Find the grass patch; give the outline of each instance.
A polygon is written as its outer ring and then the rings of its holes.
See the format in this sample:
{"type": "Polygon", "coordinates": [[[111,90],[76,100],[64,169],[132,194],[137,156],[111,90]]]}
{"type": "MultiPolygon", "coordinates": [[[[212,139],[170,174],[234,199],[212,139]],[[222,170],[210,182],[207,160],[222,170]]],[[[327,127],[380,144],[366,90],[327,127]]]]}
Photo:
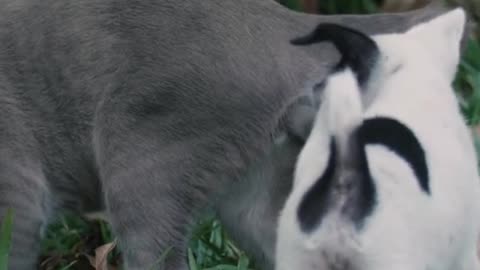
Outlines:
{"type": "MultiPolygon", "coordinates": [[[[369,0],[323,0],[317,2],[318,8],[317,13],[328,14],[360,14],[373,13],[378,10],[378,6],[377,1],[369,0]]],[[[279,2],[285,6],[291,9],[300,11],[304,10],[304,1],[292,0],[280,0],[279,2]]]]}
{"type": "MultiPolygon", "coordinates": [[[[87,220],[81,217],[69,214],[63,217],[57,222],[48,228],[42,247],[42,254],[39,264],[39,269],[44,270],[83,270],[94,269],[90,264],[88,257],[95,257],[95,248],[114,241],[107,222],[99,220],[87,220]]],[[[255,269],[251,261],[228,237],[218,220],[212,217],[208,217],[198,223],[193,230],[188,249],[187,258],[191,270],[251,270],[255,269]]],[[[121,258],[119,249],[115,249],[108,256],[108,265],[115,269],[121,269],[121,258]]],[[[168,256],[168,250],[163,255],[159,255],[158,264],[168,256]]]]}
{"type": "MultiPolygon", "coordinates": [[[[113,242],[114,240],[108,224],[104,221],[100,220],[88,220],[73,214],[67,214],[47,228],[42,244],[42,254],[39,261],[39,269],[45,270],[88,269],[93,269],[90,262],[90,258],[95,258],[95,250],[102,245],[113,242]]],[[[115,249],[107,256],[108,264],[114,267],[118,267],[121,263],[119,250],[115,249]]]]}
{"type": "Polygon", "coordinates": [[[480,122],[480,43],[474,39],[470,39],[468,42],[467,47],[458,71],[457,77],[454,83],[455,88],[458,90],[461,108],[466,118],[467,122],[471,125],[478,125],[480,122]]]}
{"type": "Polygon", "coordinates": [[[8,268],[8,257],[10,249],[11,243],[12,232],[13,224],[13,211],[10,209],[8,209],[4,217],[0,227],[0,270],[7,270],[8,268]]]}
{"type": "Polygon", "coordinates": [[[378,10],[378,6],[377,1],[367,0],[323,0],[319,2],[319,13],[326,14],[360,14],[373,13],[378,10]]]}
{"type": "Polygon", "coordinates": [[[190,242],[190,247],[188,251],[188,259],[191,270],[197,270],[232,269],[243,270],[252,269],[252,264],[245,254],[238,248],[235,245],[226,234],[219,221],[212,217],[201,222],[194,231],[193,236],[190,242]]]}

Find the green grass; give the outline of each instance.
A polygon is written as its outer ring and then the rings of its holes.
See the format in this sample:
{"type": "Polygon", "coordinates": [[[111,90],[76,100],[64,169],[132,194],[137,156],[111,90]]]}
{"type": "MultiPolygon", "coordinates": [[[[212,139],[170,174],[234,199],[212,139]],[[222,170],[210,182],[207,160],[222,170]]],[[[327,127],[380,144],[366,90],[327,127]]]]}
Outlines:
{"type": "MultiPolygon", "coordinates": [[[[107,223],[101,220],[90,220],[71,214],[66,214],[53,224],[48,227],[45,233],[45,236],[42,242],[40,264],[40,269],[50,270],[83,269],[91,269],[88,256],[94,257],[96,248],[107,243],[113,242],[114,238],[107,223]]],[[[120,264],[120,253],[118,249],[114,249],[108,256],[108,260],[110,264],[115,266],[120,264]]]]}
{"type": "Polygon", "coordinates": [[[457,77],[454,83],[454,86],[457,90],[462,111],[468,124],[474,127],[474,141],[477,153],[480,158],[480,139],[479,135],[480,129],[479,127],[480,123],[480,42],[470,38],[461,63],[459,67],[457,77]]]}
{"type": "Polygon", "coordinates": [[[319,12],[323,14],[358,14],[373,13],[377,11],[377,6],[375,1],[367,0],[354,0],[356,1],[348,0],[324,0],[320,1],[319,8],[319,12]]]}
{"type": "MultiPolygon", "coordinates": [[[[94,257],[94,249],[103,244],[111,242],[114,240],[108,226],[104,221],[98,220],[87,220],[74,215],[67,215],[47,229],[46,236],[43,241],[42,250],[42,256],[40,260],[40,269],[58,270],[63,269],[92,269],[89,264],[86,254],[94,257]]],[[[200,221],[193,231],[188,250],[188,263],[191,270],[251,270],[255,269],[249,258],[229,239],[218,220],[212,217],[206,217],[204,220],[200,221]]],[[[110,265],[117,266],[121,265],[121,259],[119,249],[114,249],[108,260],[110,265]]],[[[161,262],[168,255],[168,251],[164,254],[159,256],[157,262],[161,262]]]]}
{"type": "Polygon", "coordinates": [[[209,218],[199,224],[193,234],[188,252],[188,259],[191,270],[199,270],[230,269],[243,270],[252,269],[252,264],[246,255],[239,249],[235,245],[228,237],[219,222],[214,218],[209,218]]]}
{"type": "Polygon", "coordinates": [[[291,9],[296,10],[302,10],[302,5],[300,1],[292,0],[280,0],[279,2],[285,6],[291,9]]]}
{"type": "Polygon", "coordinates": [[[11,239],[13,222],[13,211],[9,208],[3,218],[3,222],[0,226],[0,270],[7,270],[8,268],[8,257],[11,243],[11,239]]]}
{"type": "MultiPolygon", "coordinates": [[[[318,2],[319,8],[318,12],[324,14],[359,14],[372,13],[377,11],[377,6],[374,1],[370,0],[323,0],[318,2]]],[[[295,10],[302,10],[303,8],[302,1],[292,0],[280,0],[279,2],[288,7],[295,10]]]]}
{"type": "MultiPolygon", "coordinates": [[[[40,259],[40,270],[94,269],[89,266],[88,256],[94,256],[96,247],[114,240],[107,223],[100,220],[88,221],[80,217],[70,214],[63,217],[47,229],[45,238],[42,242],[42,255],[40,259]]],[[[187,259],[191,270],[245,270],[256,269],[254,264],[229,238],[219,222],[214,218],[208,217],[197,225],[192,233],[189,245],[187,259]]],[[[458,76],[453,85],[458,91],[461,107],[467,122],[471,125],[480,125],[480,45],[478,41],[471,39],[459,68],[458,76]]],[[[377,9],[373,1],[367,0],[322,0],[319,11],[323,13],[364,13],[373,12],[377,9]]],[[[9,211],[1,224],[0,235],[0,270],[6,270],[12,225],[12,212],[9,211]]],[[[108,256],[109,264],[118,268],[122,263],[119,249],[115,248],[108,256]]],[[[291,8],[300,10],[302,6],[297,0],[286,0],[282,2],[291,8]]],[[[476,146],[480,154],[480,139],[476,137],[476,146]]],[[[169,255],[167,251],[164,255],[159,255],[159,262],[169,255]]]]}
{"type": "Polygon", "coordinates": [[[459,67],[458,76],[454,83],[455,88],[457,89],[459,94],[461,107],[463,112],[466,117],[467,121],[470,125],[478,125],[480,121],[480,43],[472,39],[467,42],[468,44],[463,59],[459,67]]]}

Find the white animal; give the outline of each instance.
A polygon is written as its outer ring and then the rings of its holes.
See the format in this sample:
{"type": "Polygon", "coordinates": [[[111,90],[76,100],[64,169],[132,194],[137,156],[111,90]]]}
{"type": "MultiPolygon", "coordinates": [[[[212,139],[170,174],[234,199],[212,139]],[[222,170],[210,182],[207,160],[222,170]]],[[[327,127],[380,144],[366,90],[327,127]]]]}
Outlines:
{"type": "MultiPolygon", "coordinates": [[[[460,42],[466,20],[464,10],[457,9],[412,28],[404,33],[374,36],[372,44],[377,53],[365,60],[361,60],[361,52],[351,59],[370,62],[365,65],[357,65],[344,61],[327,80],[322,96],[322,103],[312,131],[297,161],[293,189],[280,215],[276,251],[276,270],[479,270],[480,266],[476,253],[476,242],[479,231],[480,189],[476,155],[470,133],[459,110],[455,94],[451,86],[459,62],[460,42]],[[367,67],[373,72],[367,81],[358,80],[367,67]]],[[[325,37],[325,29],[318,28],[303,44],[332,39],[341,53],[347,52],[348,44],[341,43],[349,38],[335,36],[325,37]]],[[[353,35],[347,31],[335,31],[339,35],[353,35]]],[[[368,44],[368,37],[364,37],[363,44],[368,44]]]]}

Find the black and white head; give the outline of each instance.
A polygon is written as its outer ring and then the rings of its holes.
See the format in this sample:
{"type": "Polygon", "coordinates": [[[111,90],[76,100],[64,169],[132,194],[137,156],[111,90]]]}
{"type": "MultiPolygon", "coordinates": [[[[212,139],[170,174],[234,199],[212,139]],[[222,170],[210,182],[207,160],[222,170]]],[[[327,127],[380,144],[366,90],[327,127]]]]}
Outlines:
{"type": "Polygon", "coordinates": [[[314,121],[313,128],[297,161],[293,189],[280,216],[276,252],[276,270],[283,270],[378,270],[382,269],[415,270],[472,270],[480,267],[476,254],[476,241],[480,224],[478,216],[480,191],[476,157],[471,137],[461,115],[451,86],[459,60],[461,40],[465,23],[464,10],[456,9],[402,33],[369,37],[351,29],[333,25],[321,25],[311,34],[294,42],[305,45],[321,41],[332,41],[343,57],[340,63],[327,80],[322,95],[322,103],[314,121]]]}

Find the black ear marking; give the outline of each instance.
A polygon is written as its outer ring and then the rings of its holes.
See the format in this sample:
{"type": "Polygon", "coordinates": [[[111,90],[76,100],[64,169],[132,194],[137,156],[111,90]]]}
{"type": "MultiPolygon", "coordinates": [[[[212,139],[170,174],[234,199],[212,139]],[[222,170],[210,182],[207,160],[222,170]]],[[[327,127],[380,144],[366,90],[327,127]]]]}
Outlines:
{"type": "Polygon", "coordinates": [[[307,192],[301,200],[297,213],[297,217],[302,231],[307,233],[312,231],[321,224],[323,218],[328,210],[329,206],[328,202],[329,198],[328,194],[331,192],[331,188],[334,182],[334,177],[337,157],[335,139],[331,137],[330,146],[330,152],[327,166],[323,174],[307,192]]]}
{"type": "Polygon", "coordinates": [[[379,50],[375,41],[365,34],[353,29],[336,24],[326,23],[318,25],[315,30],[306,36],[291,40],[292,45],[309,45],[320,42],[331,41],[340,53],[342,57],[336,68],[338,70],[343,69],[348,66],[352,68],[357,77],[360,86],[364,86],[370,76],[373,67],[378,58],[379,50]]]}
{"type": "Polygon", "coordinates": [[[309,233],[320,226],[323,218],[333,205],[337,205],[341,202],[340,214],[350,220],[355,225],[358,230],[362,229],[366,219],[374,210],[377,200],[376,188],[370,173],[366,156],[365,147],[357,137],[357,133],[353,132],[349,140],[350,149],[348,157],[342,157],[338,155],[334,138],[331,139],[329,158],[328,164],[322,176],[316,180],[314,185],[304,194],[297,211],[297,216],[301,230],[305,233],[309,233]]]}
{"type": "Polygon", "coordinates": [[[425,154],[422,146],[412,131],[397,120],[391,118],[381,117],[378,117],[365,120],[363,124],[358,131],[358,138],[363,145],[372,144],[380,144],[387,147],[408,162],[418,180],[420,187],[425,193],[430,194],[429,175],[425,154]]]}
{"type": "Polygon", "coordinates": [[[361,126],[354,131],[350,139],[349,162],[338,156],[334,138],[331,139],[328,164],[322,175],[315,182],[304,195],[300,202],[297,212],[297,217],[301,230],[306,233],[310,233],[321,225],[322,220],[334,203],[343,197],[344,201],[341,210],[341,214],[348,218],[356,225],[357,229],[361,229],[367,217],[373,212],[376,205],[377,196],[375,184],[370,173],[366,152],[366,146],[370,144],[379,144],[385,146],[408,162],[414,173],[423,192],[430,195],[429,176],[424,150],[412,131],[397,120],[384,117],[377,117],[364,120],[361,126]]]}

